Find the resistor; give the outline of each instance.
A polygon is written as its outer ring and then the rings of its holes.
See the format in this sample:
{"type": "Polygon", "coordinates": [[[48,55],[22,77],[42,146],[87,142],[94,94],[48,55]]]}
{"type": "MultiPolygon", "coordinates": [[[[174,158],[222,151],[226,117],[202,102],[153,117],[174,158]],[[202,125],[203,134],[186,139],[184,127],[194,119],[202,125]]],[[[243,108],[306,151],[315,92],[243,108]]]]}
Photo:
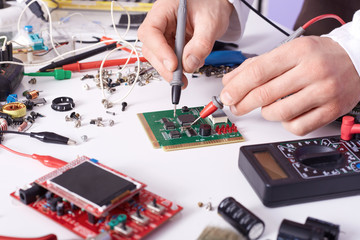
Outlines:
{"type": "Polygon", "coordinates": [[[0,130],[2,131],[6,131],[8,128],[8,124],[6,120],[2,118],[0,118],[0,130]]]}
{"type": "Polygon", "coordinates": [[[26,128],[28,125],[27,121],[25,121],[18,127],[18,131],[21,132],[23,132],[26,128]]]}

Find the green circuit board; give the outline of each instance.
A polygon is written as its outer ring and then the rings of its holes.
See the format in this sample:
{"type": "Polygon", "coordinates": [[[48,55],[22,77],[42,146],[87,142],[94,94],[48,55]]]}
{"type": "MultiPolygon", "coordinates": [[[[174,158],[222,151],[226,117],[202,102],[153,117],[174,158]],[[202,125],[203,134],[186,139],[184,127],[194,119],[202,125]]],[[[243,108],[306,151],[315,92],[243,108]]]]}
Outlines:
{"type": "Polygon", "coordinates": [[[163,148],[164,151],[169,151],[216,145],[240,142],[245,140],[235,125],[227,117],[225,113],[221,110],[220,117],[217,115],[210,116],[205,119],[201,119],[191,126],[190,125],[199,115],[203,107],[194,107],[190,108],[184,107],[181,109],[177,109],[175,118],[172,110],[169,110],[153,112],[139,113],[138,116],[154,148],[163,148]]]}

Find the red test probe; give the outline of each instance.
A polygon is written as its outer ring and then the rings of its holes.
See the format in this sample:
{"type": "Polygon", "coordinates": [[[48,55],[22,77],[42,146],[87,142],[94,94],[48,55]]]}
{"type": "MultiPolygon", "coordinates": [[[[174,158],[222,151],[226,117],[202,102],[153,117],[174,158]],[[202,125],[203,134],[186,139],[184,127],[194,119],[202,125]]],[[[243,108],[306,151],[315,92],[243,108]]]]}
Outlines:
{"type": "Polygon", "coordinates": [[[212,101],[206,106],[204,108],[200,113],[200,115],[190,126],[197,122],[200,118],[204,118],[203,119],[207,117],[213,113],[218,109],[220,108],[221,109],[223,108],[223,104],[220,99],[219,96],[213,96],[212,99],[212,101]]]}

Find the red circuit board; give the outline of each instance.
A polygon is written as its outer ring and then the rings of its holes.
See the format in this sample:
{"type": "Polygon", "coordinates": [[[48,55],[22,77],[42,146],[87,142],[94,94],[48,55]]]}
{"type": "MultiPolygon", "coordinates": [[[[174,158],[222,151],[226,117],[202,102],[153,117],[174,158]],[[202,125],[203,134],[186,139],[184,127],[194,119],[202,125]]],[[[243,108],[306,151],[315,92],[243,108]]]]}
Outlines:
{"type": "MultiPolygon", "coordinates": [[[[164,223],[182,210],[182,207],[177,205],[172,202],[146,190],[147,189],[141,189],[135,196],[110,210],[108,216],[97,218],[91,223],[88,218],[88,213],[83,209],[73,207],[69,201],[63,200],[64,208],[64,214],[60,217],[56,211],[52,211],[46,198],[42,197],[27,205],[83,238],[93,237],[105,231],[114,239],[121,240],[137,240],[141,239],[147,235],[152,231],[164,223]],[[132,233],[127,236],[117,230],[112,224],[120,216],[124,218],[126,214],[126,228],[130,227],[132,229],[132,233]],[[139,213],[148,220],[146,224],[140,222],[133,216],[138,216],[139,213]],[[151,209],[151,205],[154,201],[162,210],[161,212],[157,212],[151,209]]],[[[20,201],[20,196],[18,191],[11,193],[11,196],[20,201]]],[[[53,197],[59,197],[56,193],[53,197]]]]}

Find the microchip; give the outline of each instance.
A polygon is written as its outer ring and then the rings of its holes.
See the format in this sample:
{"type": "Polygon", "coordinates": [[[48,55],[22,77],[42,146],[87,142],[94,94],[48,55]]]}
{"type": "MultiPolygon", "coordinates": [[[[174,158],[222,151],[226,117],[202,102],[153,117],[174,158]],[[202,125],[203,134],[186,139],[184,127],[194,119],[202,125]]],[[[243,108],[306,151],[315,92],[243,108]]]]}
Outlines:
{"type": "Polygon", "coordinates": [[[186,128],[185,132],[188,137],[190,137],[197,136],[197,135],[196,131],[192,128],[191,127],[187,129],[186,128]]]}
{"type": "Polygon", "coordinates": [[[87,200],[99,206],[110,205],[112,201],[129,192],[136,189],[136,185],[132,182],[119,176],[96,165],[86,161],[54,178],[51,181],[73,193],[74,193],[87,200]]]}
{"type": "Polygon", "coordinates": [[[175,128],[175,124],[172,122],[165,122],[164,124],[164,128],[167,130],[174,130],[175,128]]]}
{"type": "Polygon", "coordinates": [[[217,109],[214,113],[209,116],[209,118],[212,122],[214,125],[220,123],[227,123],[228,119],[228,118],[225,112],[221,109],[217,109]]]}
{"type": "Polygon", "coordinates": [[[172,131],[169,133],[171,138],[173,139],[177,138],[181,138],[179,137],[181,136],[179,131],[175,130],[173,131],[172,131]]]}
{"type": "Polygon", "coordinates": [[[177,118],[177,120],[181,126],[189,125],[196,120],[196,117],[194,115],[188,114],[184,114],[186,115],[179,115],[177,118]]]}

